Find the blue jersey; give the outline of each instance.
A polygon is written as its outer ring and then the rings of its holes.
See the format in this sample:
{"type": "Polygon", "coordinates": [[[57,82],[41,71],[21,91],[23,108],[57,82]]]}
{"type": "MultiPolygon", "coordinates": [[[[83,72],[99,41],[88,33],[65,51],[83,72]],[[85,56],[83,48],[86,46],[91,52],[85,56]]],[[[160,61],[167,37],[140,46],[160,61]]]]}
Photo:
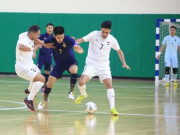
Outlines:
{"type": "Polygon", "coordinates": [[[50,37],[50,38],[44,40],[45,43],[53,43],[53,45],[55,48],[54,47],[53,52],[54,60],[56,65],[60,65],[64,64],[66,65],[67,63],[67,65],[76,61],[73,49],[73,47],[76,43],[74,39],[70,37],[65,35],[65,36],[62,43],[58,43],[54,37],[50,37]]]}
{"type": "MultiPolygon", "coordinates": [[[[40,48],[39,55],[39,57],[51,57],[52,53],[53,53],[53,49],[51,48],[49,49],[42,46],[42,48],[40,48]]],[[[47,33],[43,33],[45,34],[41,34],[39,38],[39,39],[44,41],[46,39],[50,37],[54,37],[53,36],[53,35],[52,33],[49,37],[49,34],[47,33]]]]}

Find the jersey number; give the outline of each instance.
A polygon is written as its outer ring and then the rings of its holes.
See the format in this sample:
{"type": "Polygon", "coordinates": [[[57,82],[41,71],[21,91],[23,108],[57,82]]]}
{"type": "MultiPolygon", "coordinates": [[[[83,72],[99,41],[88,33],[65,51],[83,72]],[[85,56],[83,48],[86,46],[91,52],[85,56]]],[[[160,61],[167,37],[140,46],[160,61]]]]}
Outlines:
{"type": "Polygon", "coordinates": [[[100,49],[101,50],[102,49],[104,45],[102,43],[100,49]]]}
{"type": "Polygon", "coordinates": [[[62,54],[62,49],[59,49],[60,54],[62,54]]]}

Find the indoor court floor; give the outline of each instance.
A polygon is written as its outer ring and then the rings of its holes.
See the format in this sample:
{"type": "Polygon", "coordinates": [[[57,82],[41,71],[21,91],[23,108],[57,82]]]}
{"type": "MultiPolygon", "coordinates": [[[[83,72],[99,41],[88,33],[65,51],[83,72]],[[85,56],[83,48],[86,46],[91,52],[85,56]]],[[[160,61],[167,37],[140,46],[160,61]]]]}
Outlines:
{"type": "MultiPolygon", "coordinates": [[[[116,107],[120,114],[119,117],[114,117],[110,115],[109,104],[106,94],[106,90],[103,84],[96,78],[87,83],[87,88],[88,98],[81,103],[77,105],[72,101],[67,98],[69,86],[69,78],[64,78],[57,81],[54,86],[50,95],[48,106],[46,110],[36,110],[36,112],[32,112],[28,110],[23,101],[26,96],[23,90],[28,87],[28,82],[16,76],[6,76],[0,75],[0,135],[180,135],[180,82],[178,87],[174,87],[171,85],[165,88],[164,84],[155,84],[154,81],[140,80],[133,80],[113,79],[113,84],[116,96],[116,107]],[[84,108],[85,104],[90,101],[95,102],[97,106],[97,112],[92,115],[87,114],[84,108]]],[[[36,109],[38,104],[42,99],[41,92],[39,92],[36,97],[34,102],[36,109]]],[[[76,85],[75,93],[75,97],[79,96],[79,92],[76,85]]]]}

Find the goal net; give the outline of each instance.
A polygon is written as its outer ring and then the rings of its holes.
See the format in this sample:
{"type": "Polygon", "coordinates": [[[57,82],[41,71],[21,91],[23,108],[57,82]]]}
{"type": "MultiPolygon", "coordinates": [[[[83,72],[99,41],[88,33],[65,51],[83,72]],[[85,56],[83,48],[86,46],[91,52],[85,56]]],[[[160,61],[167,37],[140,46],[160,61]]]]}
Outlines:
{"type": "MultiPolygon", "coordinates": [[[[169,35],[169,30],[171,26],[175,26],[177,28],[176,32],[176,36],[180,37],[180,19],[160,19],[162,20],[157,20],[157,26],[158,26],[160,27],[156,27],[156,55],[157,57],[157,52],[159,52],[160,47],[161,49],[162,43],[162,42],[165,36],[169,35]]],[[[165,50],[164,50],[160,57],[159,61],[156,60],[156,67],[155,65],[156,70],[156,74],[155,81],[160,81],[158,80],[164,81],[165,79],[164,80],[165,74],[165,67],[164,58],[165,50]]],[[[178,74],[177,79],[180,79],[180,55],[178,52],[178,64],[179,62],[178,74]]],[[[170,70],[170,80],[171,80],[173,72],[172,71],[172,67],[170,70]]]]}

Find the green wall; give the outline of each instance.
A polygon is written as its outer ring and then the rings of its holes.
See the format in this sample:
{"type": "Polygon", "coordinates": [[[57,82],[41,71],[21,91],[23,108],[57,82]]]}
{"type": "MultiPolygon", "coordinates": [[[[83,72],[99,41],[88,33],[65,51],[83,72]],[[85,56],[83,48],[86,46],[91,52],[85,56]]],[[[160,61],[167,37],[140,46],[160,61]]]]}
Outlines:
{"type": "MultiPolygon", "coordinates": [[[[127,64],[131,67],[130,71],[123,69],[120,61],[116,52],[117,51],[112,50],[110,59],[111,65],[112,76],[125,77],[141,77],[152,78],[154,77],[155,57],[155,37],[156,19],[165,18],[173,19],[180,18],[180,15],[162,14],[57,14],[35,13],[0,13],[0,17],[1,19],[0,23],[1,29],[0,35],[1,39],[0,60],[0,73],[15,73],[14,67],[15,61],[15,52],[16,44],[18,36],[21,32],[27,31],[28,27],[33,24],[38,24],[41,28],[41,33],[45,33],[45,25],[50,22],[54,23],[55,26],[59,25],[64,26],[65,30],[65,34],[78,38],[84,36],[90,32],[94,30],[100,30],[100,25],[102,21],[107,20],[111,20],[113,23],[112,31],[111,34],[115,36],[117,39],[123,52],[124,52],[127,64]]],[[[81,55],[76,53],[76,57],[78,61],[79,65],[79,70],[78,74],[80,75],[84,67],[85,62],[85,58],[87,55],[88,43],[81,44],[85,51],[85,53],[81,55]]],[[[36,64],[37,59],[35,59],[36,64]]]]}

